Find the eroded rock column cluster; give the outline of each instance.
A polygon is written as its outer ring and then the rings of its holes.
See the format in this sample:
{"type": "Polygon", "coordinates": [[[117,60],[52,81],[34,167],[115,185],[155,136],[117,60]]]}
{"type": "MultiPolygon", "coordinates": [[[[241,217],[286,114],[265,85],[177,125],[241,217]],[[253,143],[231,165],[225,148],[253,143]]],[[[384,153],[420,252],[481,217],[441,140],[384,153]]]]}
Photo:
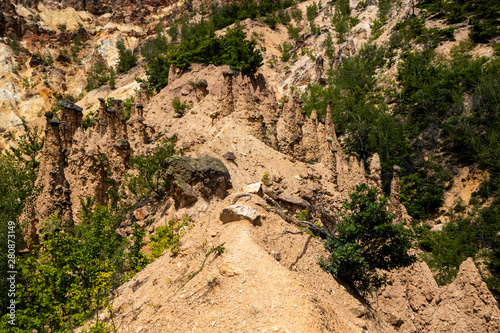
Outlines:
{"type": "MultiPolygon", "coordinates": [[[[69,101],[63,101],[56,104],[61,107],[59,118],[50,111],[45,114],[46,121],[45,140],[43,155],[40,167],[40,175],[43,175],[37,181],[37,185],[43,187],[42,193],[38,198],[36,204],[35,221],[38,222],[50,215],[54,215],[63,220],[67,220],[71,218],[72,214],[72,206],[70,185],[67,179],[66,170],[68,166],[68,157],[73,146],[73,139],[77,132],[82,130],[83,109],[69,101]]],[[[33,226],[37,231],[40,226],[35,224],[33,226]]]]}

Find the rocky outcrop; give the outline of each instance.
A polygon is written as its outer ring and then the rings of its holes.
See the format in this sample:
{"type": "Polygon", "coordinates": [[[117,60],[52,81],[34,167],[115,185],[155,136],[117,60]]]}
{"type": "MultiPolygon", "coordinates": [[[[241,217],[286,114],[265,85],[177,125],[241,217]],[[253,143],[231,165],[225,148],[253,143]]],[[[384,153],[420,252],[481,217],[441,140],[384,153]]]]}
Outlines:
{"type": "Polygon", "coordinates": [[[277,136],[279,151],[294,156],[294,147],[298,145],[301,138],[301,134],[298,127],[297,122],[297,115],[301,110],[296,89],[288,102],[284,105],[276,126],[277,136]]]}
{"type": "Polygon", "coordinates": [[[46,122],[46,137],[41,160],[38,179],[36,183],[40,190],[35,203],[35,211],[26,213],[33,217],[29,231],[32,239],[37,240],[41,224],[48,216],[53,215],[64,221],[72,220],[78,222],[78,215],[81,205],[80,199],[89,196],[95,198],[97,204],[106,205],[109,201],[109,189],[119,187],[128,164],[128,158],[133,151],[140,148],[153,131],[149,126],[145,125],[139,117],[142,113],[142,108],[137,108],[130,123],[126,122],[122,115],[121,100],[114,100],[112,107],[106,107],[105,99],[99,99],[100,104],[96,121],[92,127],[84,131],[82,108],[70,101],[62,101],[57,104],[61,108],[59,117],[50,112],[45,114],[46,122]]]}
{"type": "Polygon", "coordinates": [[[205,155],[198,158],[192,158],[184,156],[174,156],[166,159],[164,165],[166,172],[167,178],[170,183],[170,193],[174,199],[177,207],[184,207],[192,204],[197,201],[200,197],[208,200],[214,196],[223,199],[226,195],[226,191],[232,187],[229,172],[223,163],[217,158],[205,155]]]}
{"type": "Polygon", "coordinates": [[[221,111],[222,109],[221,116],[226,117],[234,112],[234,102],[233,83],[233,79],[235,72],[231,70],[226,70],[222,72],[223,76],[223,89],[221,97],[221,105],[222,103],[221,111]]]}
{"type": "Polygon", "coordinates": [[[496,301],[483,281],[472,259],[470,258],[461,264],[457,277],[453,283],[439,288],[428,266],[424,262],[417,263],[406,269],[391,274],[388,279],[388,283],[378,294],[378,298],[372,300],[373,307],[385,316],[388,321],[400,332],[498,332],[500,328],[500,312],[496,301]]]}

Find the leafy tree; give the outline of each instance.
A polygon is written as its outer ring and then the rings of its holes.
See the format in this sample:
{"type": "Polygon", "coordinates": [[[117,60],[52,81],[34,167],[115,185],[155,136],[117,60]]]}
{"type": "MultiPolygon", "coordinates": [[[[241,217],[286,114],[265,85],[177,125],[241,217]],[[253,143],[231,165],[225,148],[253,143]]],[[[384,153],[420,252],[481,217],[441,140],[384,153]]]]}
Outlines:
{"type": "Polygon", "coordinates": [[[444,199],[444,191],[448,184],[452,179],[451,172],[437,163],[431,155],[426,162],[424,160],[424,165],[415,172],[403,177],[401,191],[401,202],[407,209],[409,214],[415,219],[424,220],[431,214],[436,213],[443,203],[444,199]]]}
{"type": "Polygon", "coordinates": [[[477,0],[473,1],[455,0],[444,1],[438,0],[425,0],[419,3],[419,7],[424,8],[433,13],[443,13],[448,23],[455,23],[462,22],[469,18],[469,24],[470,38],[476,43],[486,43],[500,34],[500,29],[498,23],[500,16],[500,4],[495,0],[477,0]]]}
{"type": "MultiPolygon", "coordinates": [[[[120,221],[119,216],[112,213],[108,207],[102,206],[93,207],[94,199],[82,200],[81,223],[77,225],[70,221],[64,222],[52,216],[45,222],[41,230],[41,240],[39,245],[33,245],[33,250],[28,254],[18,259],[18,270],[16,328],[19,332],[30,331],[35,329],[39,332],[71,331],[108,302],[109,291],[118,285],[126,267],[123,260],[124,256],[125,241],[115,231],[120,221]]],[[[6,323],[2,320],[1,327],[6,323]]]]}
{"type": "Polygon", "coordinates": [[[165,53],[169,50],[169,46],[168,42],[161,29],[157,33],[156,37],[148,39],[141,48],[141,54],[145,59],[148,63],[160,55],[165,53]]]}
{"type": "Polygon", "coordinates": [[[327,239],[325,246],[332,253],[327,259],[321,258],[320,263],[325,270],[335,276],[355,285],[359,290],[364,291],[379,287],[383,282],[383,276],[376,270],[390,270],[402,267],[407,267],[415,261],[416,257],[407,253],[412,247],[413,233],[401,224],[393,224],[394,215],[389,213],[386,208],[387,204],[387,199],[383,197],[377,197],[377,189],[370,189],[365,183],[356,187],[354,192],[350,194],[351,201],[343,203],[342,221],[337,224],[335,236],[327,239]]]}
{"type": "Polygon", "coordinates": [[[168,57],[164,55],[159,54],[147,63],[146,72],[148,84],[154,90],[158,91],[167,86],[168,82],[168,77],[170,69],[170,62],[168,57]]]}
{"type": "Polygon", "coordinates": [[[166,158],[172,156],[177,153],[175,147],[176,138],[165,140],[153,150],[151,154],[147,155],[133,156],[130,161],[130,166],[134,173],[127,175],[127,180],[126,185],[131,192],[138,198],[143,198],[147,197],[152,193],[161,196],[165,195],[168,191],[170,186],[166,176],[166,170],[163,166],[166,158]]]}
{"type": "MultiPolygon", "coordinates": [[[[35,182],[38,172],[38,167],[40,163],[40,152],[43,146],[44,140],[41,135],[41,131],[37,127],[33,128],[28,125],[23,117],[22,122],[25,133],[18,138],[17,147],[13,147],[8,151],[0,152],[0,236],[0,268],[1,272],[8,272],[8,266],[7,255],[3,255],[8,253],[8,221],[14,221],[16,226],[15,230],[16,238],[16,248],[18,248],[23,239],[23,222],[19,218],[24,209],[29,209],[33,203],[33,195],[36,191],[35,182]]],[[[7,280],[3,278],[0,281],[0,304],[8,304],[9,300],[7,299],[9,286],[7,280]]],[[[5,314],[6,308],[2,307],[0,310],[0,318],[5,314]]]]}
{"type": "Polygon", "coordinates": [[[29,127],[27,122],[24,117],[21,119],[24,132],[20,137],[17,143],[17,147],[12,147],[7,154],[11,154],[13,158],[19,162],[23,163],[28,168],[33,170],[37,170],[40,163],[40,152],[43,147],[44,143],[44,139],[42,136],[42,130],[36,126],[33,128],[29,127]]]}

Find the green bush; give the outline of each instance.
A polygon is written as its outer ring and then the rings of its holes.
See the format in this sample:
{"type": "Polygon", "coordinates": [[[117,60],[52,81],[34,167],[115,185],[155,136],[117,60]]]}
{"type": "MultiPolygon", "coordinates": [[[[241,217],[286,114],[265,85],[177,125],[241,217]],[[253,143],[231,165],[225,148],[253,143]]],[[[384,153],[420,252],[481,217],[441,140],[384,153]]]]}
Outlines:
{"type": "Polygon", "coordinates": [[[165,36],[160,29],[157,33],[156,37],[147,39],[143,46],[141,48],[141,54],[148,64],[150,62],[162,54],[166,53],[169,49],[169,45],[165,36]]]}
{"type": "Polygon", "coordinates": [[[419,3],[419,7],[427,9],[430,13],[444,13],[446,20],[450,23],[457,23],[462,22],[469,18],[469,24],[470,38],[477,43],[486,43],[500,34],[500,29],[498,23],[500,16],[500,5],[498,1],[494,0],[478,0],[474,1],[452,0],[447,1],[435,0],[426,0],[419,3]]]}
{"type": "Polygon", "coordinates": [[[429,158],[418,171],[403,177],[401,183],[401,202],[406,208],[411,216],[416,219],[421,219],[425,220],[429,215],[437,212],[444,202],[444,191],[452,180],[452,175],[451,171],[444,168],[435,162],[433,158],[429,158]]]}
{"type": "Polygon", "coordinates": [[[82,46],[81,37],[78,35],[74,38],[73,43],[70,48],[71,52],[72,59],[75,63],[79,63],[78,54],[82,46]]]}
{"type": "MultiPolygon", "coordinates": [[[[82,210],[79,214],[81,221],[79,226],[70,221],[62,221],[53,216],[48,219],[42,227],[40,245],[33,245],[33,250],[18,260],[16,319],[16,328],[21,332],[35,330],[39,332],[70,331],[83,323],[96,309],[101,308],[107,304],[110,290],[118,285],[125,269],[123,260],[124,240],[115,231],[121,221],[107,207],[99,206],[92,208],[94,200],[82,201],[82,210]]],[[[1,329],[6,322],[2,321],[1,329]]]]}
{"type": "Polygon", "coordinates": [[[379,270],[390,270],[402,267],[406,267],[415,262],[416,257],[407,253],[412,247],[413,233],[402,225],[393,223],[394,215],[389,213],[386,208],[387,204],[387,199],[383,197],[377,197],[377,189],[370,189],[367,185],[363,184],[356,187],[355,191],[350,194],[351,201],[343,203],[342,221],[337,224],[335,236],[327,239],[325,246],[332,254],[326,259],[322,258],[320,262],[324,270],[339,278],[351,283],[361,291],[367,291],[381,286],[384,280],[379,270]]]}
{"type": "Polygon", "coordinates": [[[119,52],[119,61],[117,67],[117,71],[120,73],[128,72],[131,68],[135,66],[137,62],[137,56],[134,55],[130,49],[126,48],[123,38],[122,39],[121,37],[117,39],[116,46],[119,52]]]}
{"type": "Polygon", "coordinates": [[[84,90],[90,91],[97,88],[102,85],[109,81],[109,69],[106,63],[102,58],[92,65],[90,72],[87,78],[87,82],[84,90]]]}
{"type": "Polygon", "coordinates": [[[11,48],[15,55],[19,55],[22,48],[18,39],[18,37],[13,34],[10,34],[8,39],[6,41],[7,45],[11,48]]]}
{"type": "Polygon", "coordinates": [[[334,16],[332,20],[335,30],[337,34],[338,43],[343,43],[346,39],[346,35],[350,30],[351,26],[350,13],[351,13],[350,9],[349,0],[337,0],[336,5],[334,16]]]}
{"type": "Polygon", "coordinates": [[[85,116],[82,121],[82,125],[84,129],[85,130],[92,126],[96,121],[96,112],[94,111],[89,111],[85,116]]]}
{"type": "Polygon", "coordinates": [[[176,154],[175,146],[176,138],[162,141],[149,155],[144,155],[134,156],[130,158],[130,167],[134,173],[126,175],[126,180],[125,185],[138,200],[149,196],[153,193],[160,197],[168,193],[170,185],[166,176],[166,170],[163,166],[165,159],[176,154]]]}
{"type": "Polygon", "coordinates": [[[288,62],[291,56],[290,51],[292,47],[292,44],[285,41],[285,42],[279,45],[279,49],[282,54],[281,56],[281,60],[284,62],[288,62]]]}
{"type": "Polygon", "coordinates": [[[302,12],[299,8],[295,8],[291,10],[291,15],[293,18],[297,23],[298,24],[300,24],[303,18],[302,16],[302,12]]]}
{"type": "MultiPolygon", "coordinates": [[[[8,269],[8,235],[9,233],[8,222],[11,221],[15,222],[15,230],[16,249],[18,249],[23,239],[25,223],[18,218],[25,209],[32,210],[34,202],[33,196],[39,190],[35,187],[35,183],[38,173],[38,167],[40,163],[40,153],[43,146],[44,140],[41,135],[42,131],[37,127],[33,128],[29,126],[23,117],[23,126],[25,134],[21,135],[17,143],[17,148],[11,148],[0,152],[0,191],[0,232],[0,250],[4,255],[0,256],[0,268],[4,273],[12,269],[8,269]]],[[[7,304],[9,301],[8,297],[9,283],[5,278],[0,280],[0,304],[7,304]]],[[[6,314],[7,308],[3,306],[0,310],[0,319],[6,314]]]]}
{"type": "Polygon", "coordinates": [[[287,27],[287,31],[289,35],[289,37],[296,41],[299,39],[299,35],[300,29],[299,27],[294,27],[293,24],[289,24],[287,27]]]}
{"type": "Polygon", "coordinates": [[[131,239],[132,240],[132,244],[130,248],[129,259],[131,267],[134,271],[139,272],[151,262],[141,250],[147,244],[144,240],[145,230],[140,227],[136,222],[132,226],[132,231],[133,231],[131,239]]]}
{"type": "Polygon", "coordinates": [[[306,7],[306,15],[309,22],[311,22],[318,16],[319,12],[316,2],[313,2],[313,4],[306,7]]]}
{"type": "Polygon", "coordinates": [[[148,86],[157,91],[159,91],[163,88],[167,86],[168,82],[168,77],[171,63],[168,57],[164,55],[159,54],[148,62],[146,66],[146,74],[147,78],[148,86]]]}
{"type": "Polygon", "coordinates": [[[115,89],[116,87],[116,75],[115,71],[113,67],[110,67],[109,70],[109,85],[111,89],[115,89]]]}
{"type": "Polygon", "coordinates": [[[182,117],[185,113],[185,112],[191,108],[191,105],[185,102],[181,102],[179,97],[177,96],[176,95],[172,101],[172,106],[176,114],[176,117],[182,117]]]}
{"type": "Polygon", "coordinates": [[[170,249],[172,254],[176,254],[178,251],[178,244],[180,239],[183,235],[183,229],[189,225],[190,220],[187,216],[183,216],[183,219],[175,221],[170,219],[167,226],[161,226],[156,228],[155,233],[150,236],[151,244],[150,242],[151,255],[153,260],[161,256],[166,249],[170,249]]]}
{"type": "Polygon", "coordinates": [[[126,120],[130,119],[131,113],[132,104],[136,101],[135,100],[134,96],[131,96],[126,99],[123,102],[122,108],[123,116],[126,120]]]}
{"type": "Polygon", "coordinates": [[[171,38],[172,43],[173,42],[176,42],[179,34],[178,26],[175,24],[168,29],[168,33],[171,38]]]}

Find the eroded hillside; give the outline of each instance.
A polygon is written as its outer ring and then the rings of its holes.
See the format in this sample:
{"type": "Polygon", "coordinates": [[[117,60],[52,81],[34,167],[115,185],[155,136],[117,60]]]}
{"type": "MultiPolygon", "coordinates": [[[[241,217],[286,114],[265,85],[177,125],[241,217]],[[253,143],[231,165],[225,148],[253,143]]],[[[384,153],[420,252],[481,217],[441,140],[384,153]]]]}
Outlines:
{"type": "MultiPolygon", "coordinates": [[[[210,3],[153,1],[9,2],[0,5],[0,57],[1,75],[0,116],[5,150],[18,147],[24,132],[21,116],[44,129],[45,143],[32,162],[34,191],[26,194],[19,220],[28,221],[20,248],[24,254],[23,269],[40,272],[23,276],[18,314],[22,327],[44,331],[84,331],[94,324],[116,332],[423,332],[497,332],[500,328],[500,310],[493,294],[495,273],[494,226],[487,230],[487,240],[479,250],[460,253],[454,267],[432,252],[450,225],[463,225],[462,218],[473,226],[477,216],[487,216],[496,194],[472,201],[484,187],[485,176],[496,175],[495,162],[472,164],[456,155],[460,141],[448,134],[451,122],[491,106],[470,81],[482,82],[495,71],[495,35],[471,44],[470,38],[478,38],[473,23],[450,23],[451,8],[442,9],[445,16],[435,15],[433,7],[415,6],[414,2],[321,2],[279,3],[279,10],[256,16],[250,4],[236,17],[229,7],[210,7],[210,3]],[[354,187],[363,183],[388,197],[388,207],[396,224],[417,231],[419,244],[410,252],[425,260],[389,273],[385,285],[371,293],[360,294],[352,285],[322,270],[318,260],[329,257],[322,238],[335,236],[343,207],[354,187]],[[448,83],[412,94],[411,84],[426,86],[426,81],[412,82],[400,73],[423,60],[416,55],[425,55],[436,76],[449,67],[467,68],[459,87],[431,101],[450,108],[448,113],[426,118],[416,111],[427,108],[425,93],[440,95],[448,83]],[[249,67],[231,45],[260,52],[262,59],[257,69],[249,67]],[[57,256],[76,260],[58,266],[57,256]],[[440,190],[437,195],[429,189],[434,182],[440,190]],[[465,102],[449,97],[461,94],[465,102]],[[201,58],[212,64],[195,63],[201,58]],[[458,46],[465,57],[456,55],[458,46]]],[[[256,53],[245,54],[256,62],[256,53]]]]}

